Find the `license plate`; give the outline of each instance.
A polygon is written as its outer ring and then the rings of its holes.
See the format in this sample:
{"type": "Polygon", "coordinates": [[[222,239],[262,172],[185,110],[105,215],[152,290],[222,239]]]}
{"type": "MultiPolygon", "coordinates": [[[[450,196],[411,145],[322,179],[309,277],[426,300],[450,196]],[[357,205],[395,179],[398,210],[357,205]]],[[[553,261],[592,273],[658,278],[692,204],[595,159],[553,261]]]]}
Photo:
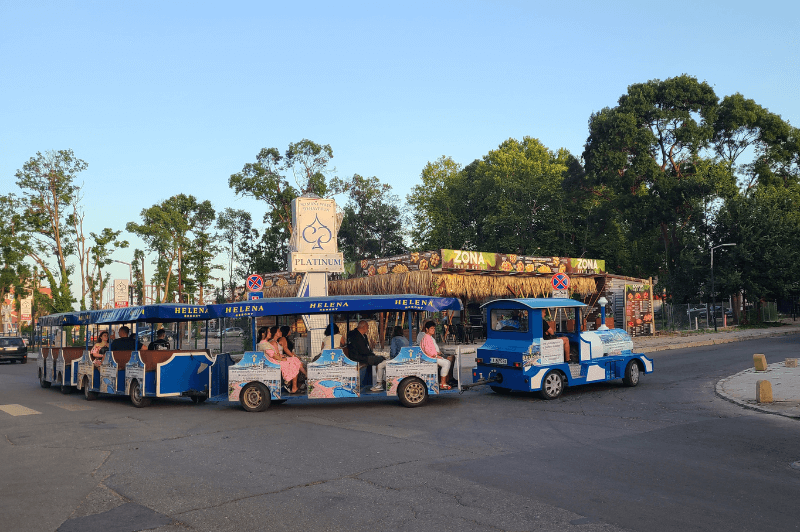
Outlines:
{"type": "Polygon", "coordinates": [[[504,365],[508,365],[508,360],[504,358],[490,358],[490,364],[504,365]]]}

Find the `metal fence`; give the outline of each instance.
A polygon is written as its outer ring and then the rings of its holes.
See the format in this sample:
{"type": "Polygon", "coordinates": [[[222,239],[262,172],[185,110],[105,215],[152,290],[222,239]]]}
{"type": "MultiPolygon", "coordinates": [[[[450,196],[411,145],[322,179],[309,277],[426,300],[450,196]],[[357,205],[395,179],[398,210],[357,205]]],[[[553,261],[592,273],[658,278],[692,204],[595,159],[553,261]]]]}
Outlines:
{"type": "MultiPolygon", "coordinates": [[[[654,320],[657,330],[661,331],[680,330],[694,330],[714,328],[712,305],[703,303],[677,304],[662,303],[654,310],[654,320]]],[[[777,302],[769,302],[761,303],[757,307],[744,309],[737,318],[728,302],[719,302],[716,307],[717,327],[770,322],[778,321],[780,317],[777,308],[777,302]]]]}

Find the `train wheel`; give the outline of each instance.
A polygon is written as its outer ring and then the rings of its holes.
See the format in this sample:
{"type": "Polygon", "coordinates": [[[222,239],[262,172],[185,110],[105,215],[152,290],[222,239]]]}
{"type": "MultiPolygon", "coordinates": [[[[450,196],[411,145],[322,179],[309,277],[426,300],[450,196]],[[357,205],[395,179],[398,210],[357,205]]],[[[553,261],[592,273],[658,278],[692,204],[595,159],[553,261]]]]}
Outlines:
{"type": "Polygon", "coordinates": [[[543,398],[548,400],[555,399],[560,396],[564,388],[563,379],[562,374],[557,371],[552,371],[546,375],[541,389],[540,394],[543,398]]]}
{"type": "Polygon", "coordinates": [[[631,387],[635,387],[639,382],[640,372],[638,362],[632,359],[627,365],[623,379],[623,383],[627,386],[631,387]]]}
{"type": "Polygon", "coordinates": [[[83,387],[85,399],[88,401],[92,401],[98,398],[98,392],[90,391],[90,385],[88,376],[85,376],[83,380],[83,387]]]}
{"type": "Polygon", "coordinates": [[[402,405],[410,408],[424,405],[428,399],[428,392],[427,387],[421,379],[414,377],[408,377],[402,381],[398,387],[398,397],[402,405]]]}
{"type": "Polygon", "coordinates": [[[43,372],[40,369],[39,374],[39,378],[40,386],[43,388],[49,388],[51,385],[51,383],[45,380],[43,372]]]}
{"type": "Polygon", "coordinates": [[[240,393],[240,404],[247,412],[261,412],[269,408],[271,401],[271,396],[267,387],[263,384],[259,382],[252,382],[244,386],[240,393]]]}
{"type": "Polygon", "coordinates": [[[130,398],[132,403],[135,407],[140,408],[146,407],[150,405],[151,399],[147,397],[145,397],[141,386],[138,380],[132,380],[130,387],[130,398]]]}

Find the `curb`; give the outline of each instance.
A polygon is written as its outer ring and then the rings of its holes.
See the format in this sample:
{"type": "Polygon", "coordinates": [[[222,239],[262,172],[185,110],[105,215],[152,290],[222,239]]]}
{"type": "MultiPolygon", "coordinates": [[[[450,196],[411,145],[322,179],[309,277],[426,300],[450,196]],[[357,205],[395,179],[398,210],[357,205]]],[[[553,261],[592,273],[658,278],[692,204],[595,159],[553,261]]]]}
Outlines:
{"type": "Polygon", "coordinates": [[[740,337],[722,338],[702,341],[681,343],[674,343],[657,346],[645,347],[647,346],[638,347],[634,347],[634,351],[641,353],[645,353],[677,349],[715,345],[752,340],[766,338],[772,338],[796,334],[800,334],[800,329],[784,331],[779,332],[740,337]]]}
{"type": "Polygon", "coordinates": [[[749,368],[719,380],[715,385],[715,394],[722,399],[746,409],[783,417],[796,420],[800,419],[800,416],[787,414],[749,403],[725,393],[722,388],[727,381],[743,373],[750,371],[749,368]]]}

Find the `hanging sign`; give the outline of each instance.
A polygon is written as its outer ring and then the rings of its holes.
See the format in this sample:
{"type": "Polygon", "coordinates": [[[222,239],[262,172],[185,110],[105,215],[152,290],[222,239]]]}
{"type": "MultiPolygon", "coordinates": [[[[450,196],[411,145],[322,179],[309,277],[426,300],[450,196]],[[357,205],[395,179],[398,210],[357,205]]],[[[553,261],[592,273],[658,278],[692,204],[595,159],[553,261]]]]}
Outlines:
{"type": "Polygon", "coordinates": [[[129,303],[129,281],[124,279],[118,279],[114,281],[114,304],[115,308],[128,307],[129,303]]]}

